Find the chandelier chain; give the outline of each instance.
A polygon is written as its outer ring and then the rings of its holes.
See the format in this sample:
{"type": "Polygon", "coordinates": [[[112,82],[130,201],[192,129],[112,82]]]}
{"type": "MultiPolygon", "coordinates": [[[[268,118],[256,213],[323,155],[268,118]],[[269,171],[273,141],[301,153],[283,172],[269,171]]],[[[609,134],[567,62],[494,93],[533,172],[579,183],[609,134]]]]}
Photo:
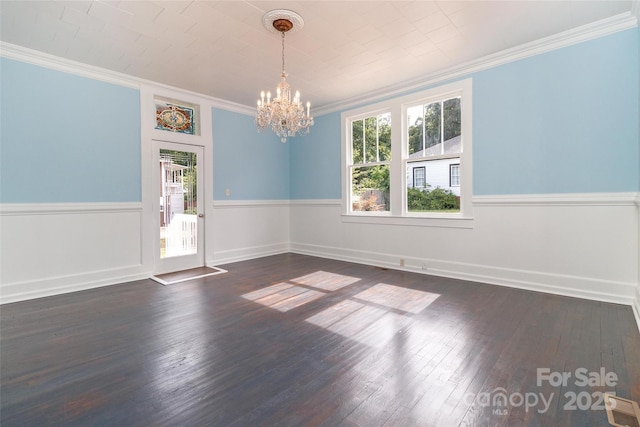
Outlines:
{"type": "Polygon", "coordinates": [[[283,31],[281,32],[282,36],[282,73],[285,73],[285,32],[283,31]]]}

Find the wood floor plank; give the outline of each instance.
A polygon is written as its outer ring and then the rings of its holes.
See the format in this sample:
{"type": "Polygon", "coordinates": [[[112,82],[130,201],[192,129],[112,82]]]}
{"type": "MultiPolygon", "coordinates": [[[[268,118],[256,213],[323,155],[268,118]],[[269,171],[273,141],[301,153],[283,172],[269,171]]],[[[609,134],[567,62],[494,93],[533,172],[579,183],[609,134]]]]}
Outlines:
{"type": "Polygon", "coordinates": [[[568,394],[611,391],[640,402],[640,335],[630,307],[386,269],[295,254],[281,254],[222,266],[228,273],[191,280],[174,287],[145,280],[0,306],[0,425],[5,426],[87,425],[344,426],[489,426],[536,425],[607,426],[605,411],[588,409],[566,410],[568,394]],[[536,394],[553,397],[546,412],[516,404],[493,405],[491,400],[501,388],[510,397],[536,394]],[[574,372],[581,367],[592,373],[603,369],[618,376],[615,386],[578,386],[574,372]],[[574,375],[566,384],[537,383],[539,369],[574,375]]]}

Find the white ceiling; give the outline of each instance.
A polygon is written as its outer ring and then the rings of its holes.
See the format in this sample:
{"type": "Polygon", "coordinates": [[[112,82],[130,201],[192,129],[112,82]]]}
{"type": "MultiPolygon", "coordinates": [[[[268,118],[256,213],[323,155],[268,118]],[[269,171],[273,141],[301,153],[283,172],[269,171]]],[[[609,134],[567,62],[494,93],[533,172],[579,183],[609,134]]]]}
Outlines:
{"type": "Polygon", "coordinates": [[[292,89],[301,91],[303,101],[311,100],[313,107],[325,106],[423,77],[481,57],[629,11],[633,0],[566,1],[554,0],[525,1],[519,0],[477,1],[240,1],[2,1],[0,5],[0,37],[2,41],[88,64],[246,105],[254,105],[260,90],[275,90],[281,67],[281,42],[279,34],[267,31],[262,24],[262,14],[273,9],[289,9],[301,14],[305,27],[286,36],[286,67],[292,89]]]}

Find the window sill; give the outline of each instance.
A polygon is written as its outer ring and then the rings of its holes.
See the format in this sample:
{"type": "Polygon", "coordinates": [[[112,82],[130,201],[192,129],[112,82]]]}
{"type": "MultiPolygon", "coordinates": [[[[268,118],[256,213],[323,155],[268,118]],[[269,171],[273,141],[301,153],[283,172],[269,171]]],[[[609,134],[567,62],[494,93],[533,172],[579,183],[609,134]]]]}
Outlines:
{"type": "Polygon", "coordinates": [[[389,225],[412,226],[448,228],[457,228],[472,229],[474,217],[464,217],[457,214],[448,214],[425,216],[395,216],[384,213],[361,214],[355,213],[341,214],[342,222],[349,223],[376,224],[389,225]]]}

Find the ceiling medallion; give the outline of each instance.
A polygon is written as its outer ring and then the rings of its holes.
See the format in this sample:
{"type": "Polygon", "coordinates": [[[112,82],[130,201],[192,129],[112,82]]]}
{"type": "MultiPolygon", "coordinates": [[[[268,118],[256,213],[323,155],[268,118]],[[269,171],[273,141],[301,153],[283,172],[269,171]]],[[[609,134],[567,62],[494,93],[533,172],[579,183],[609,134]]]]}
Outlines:
{"type": "Polygon", "coordinates": [[[284,144],[287,138],[295,136],[299,133],[309,133],[309,129],[314,123],[313,117],[310,116],[310,102],[306,102],[306,112],[300,98],[300,92],[296,91],[292,99],[290,86],[286,80],[284,45],[285,34],[300,29],[305,25],[301,16],[290,10],[279,9],[267,12],[263,17],[263,24],[268,31],[282,33],[282,62],[281,79],[276,88],[276,96],[272,99],[271,91],[261,91],[257,104],[256,125],[260,131],[269,127],[280,137],[284,144]]]}
{"type": "Polygon", "coordinates": [[[296,32],[304,27],[304,21],[302,17],[294,11],[283,9],[278,9],[276,10],[272,10],[264,14],[262,19],[263,25],[268,31],[277,33],[282,31],[275,27],[274,23],[279,20],[289,21],[292,25],[290,29],[285,31],[296,32]]]}

